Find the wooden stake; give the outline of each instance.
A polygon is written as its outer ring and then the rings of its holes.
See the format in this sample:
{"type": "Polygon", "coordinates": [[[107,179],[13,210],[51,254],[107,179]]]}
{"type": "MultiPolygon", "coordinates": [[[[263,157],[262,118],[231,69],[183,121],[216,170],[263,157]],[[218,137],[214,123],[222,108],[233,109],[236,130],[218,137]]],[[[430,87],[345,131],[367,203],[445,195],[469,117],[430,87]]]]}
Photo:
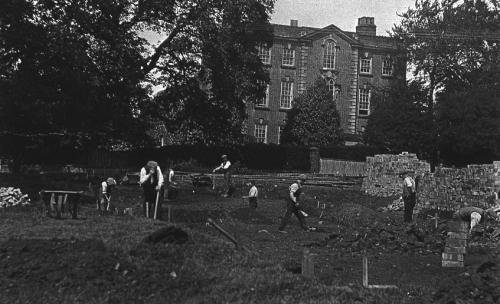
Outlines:
{"type": "Polygon", "coordinates": [[[435,216],[435,229],[439,228],[438,227],[438,211],[436,211],[435,216]]]}
{"type": "Polygon", "coordinates": [[[363,287],[367,288],[369,287],[368,280],[368,261],[366,256],[363,256],[363,287]]]}
{"type": "Polygon", "coordinates": [[[63,197],[62,195],[58,195],[58,199],[56,209],[56,216],[59,220],[61,218],[61,214],[62,208],[63,197]]]}
{"type": "Polygon", "coordinates": [[[149,202],[146,202],[146,218],[149,218],[149,202]]]}
{"type": "Polygon", "coordinates": [[[154,216],[154,220],[158,219],[157,218],[158,205],[159,201],[159,197],[160,191],[157,191],[156,199],[155,204],[154,216]]]}
{"type": "Polygon", "coordinates": [[[168,222],[170,225],[171,221],[171,216],[172,218],[171,213],[171,205],[166,206],[168,207],[168,222]]]}

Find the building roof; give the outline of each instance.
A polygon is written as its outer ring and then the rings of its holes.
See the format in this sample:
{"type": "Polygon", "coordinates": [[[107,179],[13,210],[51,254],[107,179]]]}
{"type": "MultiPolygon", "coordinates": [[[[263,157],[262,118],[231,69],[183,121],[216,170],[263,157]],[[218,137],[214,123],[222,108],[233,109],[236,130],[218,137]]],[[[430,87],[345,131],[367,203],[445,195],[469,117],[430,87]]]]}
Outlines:
{"type": "Polygon", "coordinates": [[[322,28],[318,28],[277,24],[272,24],[275,37],[297,39],[311,39],[318,35],[320,35],[325,32],[334,31],[351,44],[360,45],[367,48],[384,49],[392,49],[396,48],[396,42],[393,38],[386,36],[379,36],[361,35],[355,32],[344,31],[332,24],[322,28]]]}

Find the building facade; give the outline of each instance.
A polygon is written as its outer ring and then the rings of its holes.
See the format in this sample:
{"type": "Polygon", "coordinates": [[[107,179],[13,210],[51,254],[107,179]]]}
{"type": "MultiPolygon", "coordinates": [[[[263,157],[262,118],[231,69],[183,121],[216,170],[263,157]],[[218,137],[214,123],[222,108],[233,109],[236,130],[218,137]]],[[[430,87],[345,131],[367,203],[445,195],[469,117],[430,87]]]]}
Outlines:
{"type": "Polygon", "coordinates": [[[355,32],[343,31],[333,24],[322,28],[301,27],[296,20],[291,20],[290,25],[273,24],[274,36],[272,45],[259,47],[259,56],[268,69],[270,76],[270,82],[266,91],[266,98],[248,106],[248,120],[246,124],[247,134],[254,136],[257,142],[272,143],[280,143],[280,134],[284,127],[287,113],[293,106],[293,98],[302,92],[318,78],[323,78],[332,92],[340,117],[342,131],[346,134],[359,135],[364,131],[372,109],[371,98],[374,89],[390,85],[397,81],[405,81],[406,63],[397,57],[397,47],[395,41],[389,37],[376,35],[376,27],[373,17],[360,17],[355,32]]]}

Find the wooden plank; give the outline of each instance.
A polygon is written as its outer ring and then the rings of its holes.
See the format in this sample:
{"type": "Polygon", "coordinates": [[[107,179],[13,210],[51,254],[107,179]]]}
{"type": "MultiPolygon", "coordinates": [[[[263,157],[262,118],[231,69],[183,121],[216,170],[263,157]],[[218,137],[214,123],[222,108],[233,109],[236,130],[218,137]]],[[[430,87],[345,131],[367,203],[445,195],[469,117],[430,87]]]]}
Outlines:
{"type": "Polygon", "coordinates": [[[56,190],[41,190],[42,193],[46,193],[61,194],[81,194],[85,192],[83,191],[72,191],[56,190]]]}
{"type": "Polygon", "coordinates": [[[362,281],[363,287],[367,288],[369,287],[368,280],[368,261],[366,256],[364,256],[363,259],[363,274],[362,281]]]}

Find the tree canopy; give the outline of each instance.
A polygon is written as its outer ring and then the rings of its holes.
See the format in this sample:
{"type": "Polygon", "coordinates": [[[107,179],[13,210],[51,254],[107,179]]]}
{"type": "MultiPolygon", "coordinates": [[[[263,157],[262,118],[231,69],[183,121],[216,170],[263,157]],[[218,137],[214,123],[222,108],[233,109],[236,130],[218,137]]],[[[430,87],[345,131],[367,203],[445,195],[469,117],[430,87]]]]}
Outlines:
{"type": "Polygon", "coordinates": [[[325,146],[338,143],[340,140],[341,134],[339,117],[333,96],[333,92],[330,91],[324,79],[318,78],[312,86],[308,87],[305,92],[297,96],[293,101],[293,108],[288,112],[285,127],[282,134],[282,143],[309,146],[325,146]]]}
{"type": "MultiPolygon", "coordinates": [[[[198,120],[201,114],[192,110],[182,115],[197,114],[190,117],[191,121],[207,130],[216,125],[221,129],[237,129],[243,120],[244,104],[264,95],[264,86],[256,81],[267,81],[267,75],[258,61],[255,46],[270,39],[269,15],[274,1],[172,0],[162,1],[122,0],[6,0],[0,2],[0,133],[22,136],[58,135],[68,138],[75,145],[105,146],[119,139],[140,143],[145,140],[145,121],[162,119],[161,105],[149,99],[150,84],[160,84],[179,93],[184,88],[189,89],[191,109],[196,107],[212,109],[210,119],[198,120]],[[150,43],[141,36],[142,32],[154,32],[162,39],[156,44],[150,43]],[[212,87],[211,92],[197,88],[193,83],[203,76],[212,87]]],[[[168,100],[155,99],[164,103],[178,103],[180,97],[189,94],[185,92],[168,100]]]]}

